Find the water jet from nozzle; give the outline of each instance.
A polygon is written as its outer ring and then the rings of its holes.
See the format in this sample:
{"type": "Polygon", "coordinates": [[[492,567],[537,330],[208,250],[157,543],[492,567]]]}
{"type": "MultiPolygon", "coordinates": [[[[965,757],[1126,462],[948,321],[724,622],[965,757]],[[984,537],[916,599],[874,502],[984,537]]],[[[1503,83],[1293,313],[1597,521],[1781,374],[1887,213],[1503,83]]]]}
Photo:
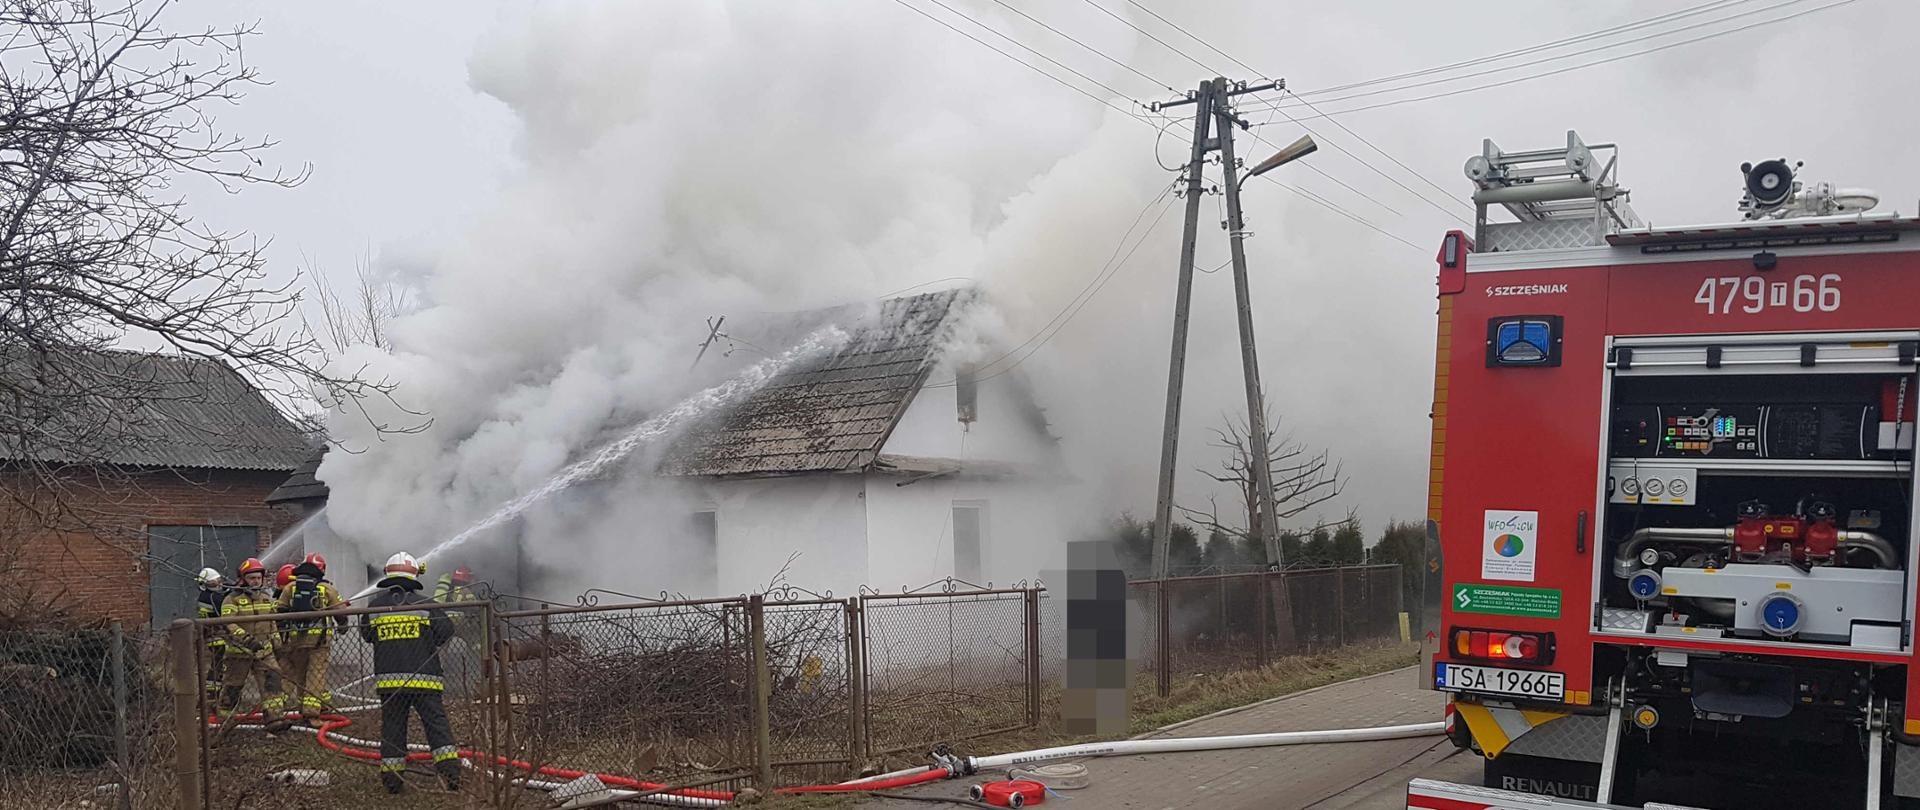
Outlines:
{"type": "MultiPolygon", "coordinates": [[[[847,341],[848,336],[841,328],[829,325],[812,333],[795,346],[776,356],[756,363],[729,380],[694,394],[666,411],[640,423],[625,434],[585,458],[566,467],[536,488],[507,502],[490,514],[417,556],[423,564],[442,552],[460,547],[477,535],[511,520],[536,504],[581,481],[596,477],[643,445],[718,409],[736,403],[766,384],[797,361],[821,352],[834,350],[847,341]]],[[[348,601],[357,601],[379,590],[377,580],[348,601]]]]}

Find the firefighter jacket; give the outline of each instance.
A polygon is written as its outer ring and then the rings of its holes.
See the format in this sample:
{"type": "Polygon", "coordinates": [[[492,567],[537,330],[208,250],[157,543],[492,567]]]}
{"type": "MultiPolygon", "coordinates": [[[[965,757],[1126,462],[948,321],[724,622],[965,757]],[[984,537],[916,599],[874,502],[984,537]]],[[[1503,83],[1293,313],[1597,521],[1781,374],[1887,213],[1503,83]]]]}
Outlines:
{"type": "Polygon", "coordinates": [[[438,650],[454,633],[453,624],[431,599],[419,592],[420,586],[415,582],[406,586],[392,586],[371,598],[369,608],[401,607],[406,609],[366,615],[359,629],[363,638],[374,646],[375,692],[384,693],[399,690],[440,692],[444,690],[444,678],[438,650]]]}
{"type": "Polygon", "coordinates": [[[448,603],[466,601],[474,601],[476,597],[476,592],[471,584],[456,584],[451,574],[441,575],[436,582],[433,600],[437,602],[448,603]]]}
{"type": "Polygon", "coordinates": [[[269,589],[238,587],[231,590],[222,603],[219,614],[223,617],[263,617],[257,621],[240,622],[227,625],[228,654],[246,654],[260,659],[272,654],[275,626],[270,617],[278,609],[269,589]]]}
{"type": "MultiPolygon", "coordinates": [[[[223,587],[213,589],[200,588],[197,599],[198,617],[204,619],[219,617],[226,591],[223,587]]],[[[208,632],[208,646],[216,652],[222,652],[227,644],[223,632],[208,632]]],[[[210,631],[214,628],[204,628],[210,631]]]]}
{"type": "MultiPolygon", "coordinates": [[[[277,600],[278,611],[287,613],[329,610],[340,606],[343,601],[331,583],[321,578],[310,576],[296,576],[295,580],[282,590],[277,600]]],[[[331,635],[333,623],[346,624],[346,617],[336,617],[332,620],[318,619],[280,620],[279,628],[284,637],[290,641],[305,638],[324,640],[331,635]]]]}

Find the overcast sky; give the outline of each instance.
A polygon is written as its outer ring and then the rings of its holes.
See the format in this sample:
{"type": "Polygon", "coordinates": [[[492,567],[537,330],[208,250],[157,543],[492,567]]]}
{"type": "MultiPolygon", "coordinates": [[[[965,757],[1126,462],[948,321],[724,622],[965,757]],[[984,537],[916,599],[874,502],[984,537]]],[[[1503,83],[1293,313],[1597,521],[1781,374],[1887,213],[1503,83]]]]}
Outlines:
{"type": "MultiPolygon", "coordinates": [[[[1346,503],[1359,507],[1372,533],[1387,519],[1422,516],[1432,345],[1432,255],[1441,233],[1469,216],[1461,165],[1489,137],[1511,150],[1559,146],[1568,130],[1621,145],[1619,175],[1643,219],[1668,224],[1737,219],[1740,162],[1778,157],[1806,161],[1805,178],[1878,188],[1884,210],[1915,211],[1920,163],[1913,146],[1920,82],[1911,64],[1920,3],[1861,0],[1780,23],[1602,65],[1501,87],[1340,115],[1337,120],[1418,172],[1418,178],[1327,121],[1308,121],[1323,143],[1311,166],[1285,167],[1275,177],[1326,197],[1410,246],[1264,183],[1246,193],[1263,372],[1288,429],[1343,459],[1352,484],[1346,503]],[[1444,214],[1335,148],[1337,144],[1441,204],[1444,214]]],[[[199,2],[177,10],[179,21],[259,21],[263,35],[247,44],[246,59],[274,83],[220,117],[228,129],[278,137],[277,159],[314,168],[307,185],[192,200],[203,219],[273,238],[272,260],[347,279],[362,255],[388,271],[458,279],[449,257],[478,228],[510,227],[506,201],[530,175],[569,171],[553,157],[584,106],[619,106],[622,82],[589,80],[650,64],[643,36],[625,53],[565,18],[597,22],[636,2],[510,4],[477,0],[326,3],[199,2]],[[517,82],[519,69],[567,74],[567,83],[517,82]]],[[[1442,65],[1672,12],[1678,3],[1402,2],[1323,3],[1227,0],[1145,0],[1144,4],[1212,44],[1216,53],[1117,0],[1108,7],[1210,67],[1245,76],[1221,51],[1302,92],[1442,65]]],[[[1048,406],[1068,443],[1094,435],[1112,457],[1136,459],[1104,474],[1114,508],[1150,509],[1177,234],[1177,207],[1111,282],[1023,366],[1057,384],[1084,389],[1122,379],[1091,404],[1056,389],[1048,406]]],[[[862,17],[833,47],[858,49],[910,38],[942,65],[915,93],[950,94],[970,75],[994,80],[974,109],[1013,110],[1033,122],[1047,158],[1008,157],[1009,177],[984,177],[974,196],[981,236],[1030,204],[1070,218],[1038,179],[1084,157],[1077,177],[1124,176],[1152,186],[1172,179],[1153,165],[1155,134],[914,13],[895,0],[835,0],[862,17]]],[[[1229,276],[1198,277],[1185,465],[1209,463],[1204,428],[1240,403],[1229,276]]],[[[1078,0],[1006,0],[1178,89],[1212,74],[1078,0]]],[[[1488,77],[1321,105],[1339,110],[1530,75],[1824,6],[1832,0],[1729,2],[1715,16],[1752,13],[1740,20],[1488,77]]],[[[1111,66],[991,2],[948,2],[1124,93],[1115,103],[1168,97],[1154,82],[1111,66]]],[[[718,92],[707,105],[636,111],[681,126],[687,139],[743,130],[778,139],[781,104],[756,104],[747,118],[718,92]]],[[[1067,266],[1050,279],[1009,281],[1012,343],[1065,306],[1099,267],[1067,266]]],[[[830,116],[872,94],[894,93],[882,59],[783,99],[795,116],[830,116]]],[[[1132,201],[1059,238],[1085,241],[1104,259],[1140,204],[1132,201]]],[[[889,283],[993,274],[945,260],[880,277],[889,283]]],[[[1227,257],[1212,198],[1202,218],[1200,265],[1213,268],[1227,257]]],[[[1244,112],[1273,144],[1290,141],[1303,130],[1250,104],[1244,112]]],[[[760,68],[769,83],[817,69],[805,56],[760,68]]],[[[767,5],[726,3],[742,29],[767,5]]],[[[938,141],[918,158],[930,165],[958,156],[938,141]]],[[[1700,16],[1607,39],[1611,42],[1710,19],[1700,16]]],[[[858,190],[820,181],[809,192],[825,198],[858,190]]],[[[1180,160],[1177,134],[1160,145],[1161,161],[1180,160]]],[[[565,269],[528,265],[524,272],[565,280],[565,269]]],[[[703,313],[687,314],[687,342],[697,341],[703,313]]],[[[950,20],[930,0],[903,1],[950,20]]],[[[1559,57],[1597,42],[1519,59],[1559,57]]]]}

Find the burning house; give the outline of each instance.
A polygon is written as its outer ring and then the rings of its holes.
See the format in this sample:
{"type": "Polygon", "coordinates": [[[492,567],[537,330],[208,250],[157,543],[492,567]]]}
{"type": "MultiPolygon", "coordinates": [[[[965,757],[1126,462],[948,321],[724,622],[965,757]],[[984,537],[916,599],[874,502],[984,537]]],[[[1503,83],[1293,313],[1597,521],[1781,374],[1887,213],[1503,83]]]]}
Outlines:
{"type": "MultiPolygon", "coordinates": [[[[797,586],[847,593],[863,585],[893,590],[949,576],[980,584],[1036,578],[1060,546],[1055,486],[1065,480],[1056,440],[1017,370],[968,374],[955,333],[975,299],[969,291],[948,290],[824,310],[729,318],[703,373],[730,374],[831,328],[846,335],[827,350],[798,356],[765,380],[669,432],[615,466],[577,459],[596,468],[526,514],[494,521],[481,536],[431,560],[435,574],[466,564],[498,591],[562,599],[588,586],[634,593],[732,594],[764,588],[776,575],[797,586]],[[554,512],[609,522],[617,512],[631,533],[592,549],[549,522],[554,512]]],[[[305,545],[328,554],[342,574],[382,555],[316,531],[305,545]]],[[[326,484],[297,476],[286,491],[314,509],[325,503],[305,498],[326,484]]],[[[631,442],[632,425],[609,426],[596,447],[631,442]]],[[[344,587],[359,584],[336,574],[344,587]]]]}
{"type": "Polygon", "coordinates": [[[1018,372],[976,376],[944,352],[953,351],[952,329],[975,299],[969,292],[948,290],[886,300],[874,307],[809,313],[795,318],[803,328],[819,323],[840,323],[850,337],[837,351],[797,363],[733,407],[697,426],[680,440],[660,467],[663,473],[692,480],[699,506],[691,515],[686,551],[703,563],[716,593],[750,590],[766,572],[768,558],[795,555],[788,579],[810,587],[912,587],[944,575],[980,584],[1034,578],[1062,539],[1054,523],[1055,485],[1064,479],[1056,440],[1018,372]]]}

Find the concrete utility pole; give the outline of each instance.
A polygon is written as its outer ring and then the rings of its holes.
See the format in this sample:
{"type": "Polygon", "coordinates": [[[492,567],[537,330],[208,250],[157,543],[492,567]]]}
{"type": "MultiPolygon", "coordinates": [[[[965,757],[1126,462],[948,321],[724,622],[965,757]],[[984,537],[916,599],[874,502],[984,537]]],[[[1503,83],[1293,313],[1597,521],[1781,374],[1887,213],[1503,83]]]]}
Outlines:
{"type": "Polygon", "coordinates": [[[1231,112],[1222,105],[1217,111],[1227,217],[1242,362],[1248,413],[1250,467],[1258,493],[1259,533],[1269,563],[1284,567],[1285,561],[1279,541],[1277,510],[1271,474],[1264,398],[1259,376],[1244,241],[1245,233],[1240,198],[1240,183],[1233,141],[1234,120],[1231,112]]]}
{"type": "Polygon", "coordinates": [[[1167,577],[1179,428],[1182,400],[1191,294],[1197,239],[1198,218],[1203,187],[1203,167],[1208,148],[1207,142],[1214,104],[1214,81],[1202,81],[1193,100],[1196,104],[1190,160],[1186,168],[1186,209],[1177,285],[1171,355],[1155,516],[1153,526],[1153,577],[1167,577]]]}
{"type": "Polygon", "coordinates": [[[1231,251],[1243,369],[1249,415],[1249,464],[1257,494],[1258,509],[1256,533],[1270,564],[1284,566],[1271,474],[1263,394],[1259,378],[1244,242],[1245,232],[1239,197],[1239,183],[1314,151],[1312,140],[1304,138],[1265,161],[1242,179],[1233,146],[1233,127],[1248,125],[1231,111],[1231,97],[1283,87],[1283,82],[1269,82],[1251,86],[1217,77],[1203,82],[1191,98],[1154,105],[1156,110],[1192,103],[1197,105],[1192,143],[1192,156],[1187,168],[1187,207],[1175,307],[1174,330],[1153,537],[1153,576],[1164,579],[1168,573],[1174,485],[1195,246],[1205,154],[1217,148],[1222,157],[1231,251]]]}

